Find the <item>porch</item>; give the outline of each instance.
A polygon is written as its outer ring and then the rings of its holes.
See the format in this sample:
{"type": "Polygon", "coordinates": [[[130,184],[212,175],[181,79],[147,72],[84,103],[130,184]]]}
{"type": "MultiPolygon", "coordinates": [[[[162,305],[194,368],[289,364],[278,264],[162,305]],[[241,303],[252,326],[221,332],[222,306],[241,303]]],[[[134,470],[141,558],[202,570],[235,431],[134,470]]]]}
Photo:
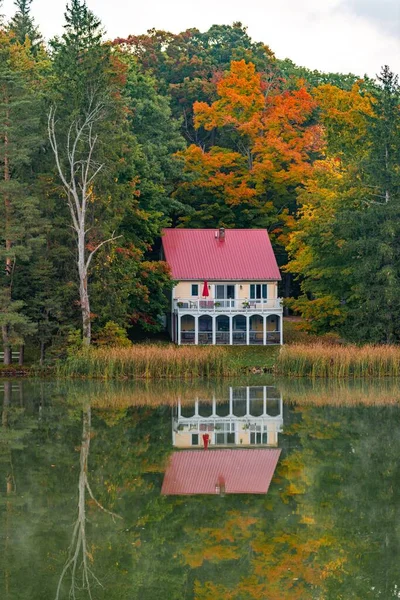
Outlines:
{"type": "Polygon", "coordinates": [[[282,326],[282,314],[275,313],[265,314],[207,314],[174,313],[174,340],[177,344],[181,345],[278,345],[283,343],[282,326]]]}

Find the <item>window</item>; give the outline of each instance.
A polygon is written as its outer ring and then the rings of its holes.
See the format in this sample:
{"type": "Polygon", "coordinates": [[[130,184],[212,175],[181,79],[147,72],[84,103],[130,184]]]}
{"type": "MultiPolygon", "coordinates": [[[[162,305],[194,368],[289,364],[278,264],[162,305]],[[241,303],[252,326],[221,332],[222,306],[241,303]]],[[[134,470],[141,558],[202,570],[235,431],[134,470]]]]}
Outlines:
{"type": "Polygon", "coordinates": [[[266,431],[260,432],[262,431],[257,431],[255,432],[251,432],[250,435],[250,444],[267,444],[268,440],[267,437],[267,433],[266,431]]]}
{"type": "Polygon", "coordinates": [[[194,296],[198,296],[199,294],[199,285],[197,284],[192,284],[191,287],[191,295],[194,296]]]}
{"type": "Polygon", "coordinates": [[[250,299],[253,300],[257,300],[259,301],[263,300],[267,300],[268,296],[267,295],[267,284],[251,284],[250,287],[250,299]]]}
{"type": "Polygon", "coordinates": [[[191,439],[192,446],[198,446],[199,444],[199,434],[192,434],[191,439]]]}

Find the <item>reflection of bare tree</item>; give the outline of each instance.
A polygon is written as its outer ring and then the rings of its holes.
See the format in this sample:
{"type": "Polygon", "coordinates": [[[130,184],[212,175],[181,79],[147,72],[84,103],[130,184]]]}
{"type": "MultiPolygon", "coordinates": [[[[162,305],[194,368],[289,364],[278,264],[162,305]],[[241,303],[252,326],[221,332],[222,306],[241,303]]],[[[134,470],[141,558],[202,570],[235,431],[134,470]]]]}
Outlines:
{"type": "Polygon", "coordinates": [[[91,432],[91,411],[90,404],[83,414],[83,425],[82,440],[80,454],[80,472],[78,488],[78,516],[74,526],[72,537],[67,560],[62,571],[59,581],[56,594],[56,600],[60,598],[61,587],[64,579],[69,571],[71,575],[71,584],[69,594],[70,598],[75,599],[77,590],[86,590],[90,599],[92,599],[91,586],[93,583],[103,586],[94,574],[89,565],[92,558],[87,546],[86,529],[86,492],[98,508],[110,515],[113,519],[121,517],[106,509],[95,498],[88,481],[88,462],[91,432]]]}

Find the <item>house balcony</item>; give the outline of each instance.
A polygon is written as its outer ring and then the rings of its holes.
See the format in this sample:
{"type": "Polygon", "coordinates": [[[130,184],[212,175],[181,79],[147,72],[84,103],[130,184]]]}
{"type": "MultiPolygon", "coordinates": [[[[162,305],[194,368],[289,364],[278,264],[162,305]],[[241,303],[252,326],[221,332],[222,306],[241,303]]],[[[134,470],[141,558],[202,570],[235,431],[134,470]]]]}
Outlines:
{"type": "Polygon", "coordinates": [[[173,301],[173,308],[175,312],[183,314],[203,313],[216,314],[224,314],[241,313],[245,314],[254,313],[270,313],[277,310],[279,315],[282,311],[282,299],[278,298],[274,299],[255,300],[239,299],[226,299],[222,300],[212,299],[196,299],[178,298],[173,301]]]}

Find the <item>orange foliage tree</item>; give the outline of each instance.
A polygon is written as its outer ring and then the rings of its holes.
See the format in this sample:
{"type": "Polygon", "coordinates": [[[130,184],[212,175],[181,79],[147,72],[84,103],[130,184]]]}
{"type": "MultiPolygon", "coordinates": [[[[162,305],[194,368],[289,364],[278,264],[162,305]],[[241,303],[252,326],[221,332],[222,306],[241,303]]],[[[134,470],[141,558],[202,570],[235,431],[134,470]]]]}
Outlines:
{"type": "Polygon", "coordinates": [[[282,234],[282,227],[291,222],[291,216],[295,212],[297,189],[307,181],[312,171],[312,163],[322,147],[322,131],[314,118],[317,105],[316,101],[301,84],[296,89],[288,90],[284,82],[273,73],[268,75],[257,72],[254,64],[241,61],[232,61],[230,69],[217,83],[218,99],[211,104],[200,102],[194,103],[195,127],[210,131],[213,142],[209,147],[191,146],[180,154],[184,162],[186,179],[179,187],[176,196],[190,196],[195,212],[185,219],[185,223],[213,226],[220,224],[243,227],[272,227],[277,235],[282,234]]]}

